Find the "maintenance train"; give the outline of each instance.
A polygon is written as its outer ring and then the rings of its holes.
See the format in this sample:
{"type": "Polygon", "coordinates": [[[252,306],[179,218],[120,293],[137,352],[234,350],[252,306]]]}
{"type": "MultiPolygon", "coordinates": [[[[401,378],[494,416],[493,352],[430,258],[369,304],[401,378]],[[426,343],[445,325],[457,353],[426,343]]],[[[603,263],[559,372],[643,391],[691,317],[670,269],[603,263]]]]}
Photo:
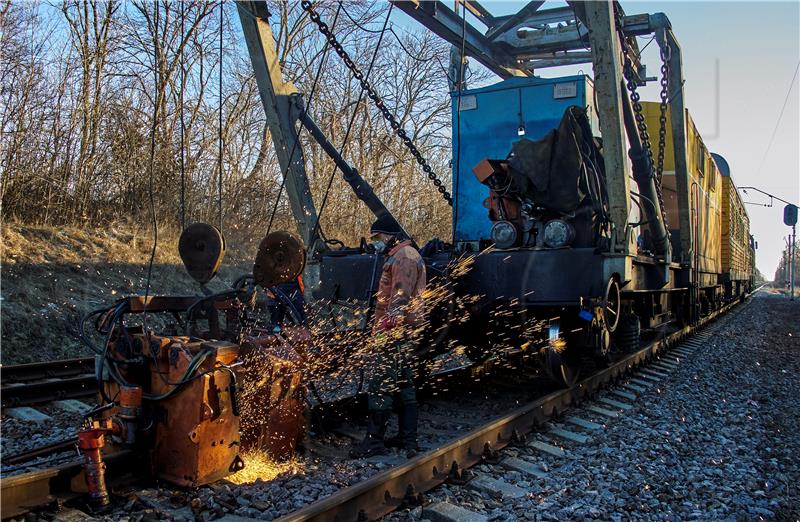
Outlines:
{"type": "MultiPolygon", "coordinates": [[[[422,248],[430,274],[452,287],[453,301],[434,309],[425,346],[465,345],[472,358],[490,357],[501,346],[539,346],[544,370],[561,384],[573,385],[587,358],[601,361],[614,353],[636,350],[642,332],[690,324],[730,300],[739,298],[752,288],[755,243],[749,232],[749,220],[724,157],[710,153],[684,105],[681,50],[667,17],[662,13],[626,16],[618,3],[570,3],[571,9],[553,8],[504,19],[481,18],[488,28],[485,40],[467,30],[472,40],[464,41],[446,27],[454,13],[440,2],[416,3],[399,1],[394,4],[434,32],[453,42],[455,55],[462,42],[467,53],[506,79],[489,86],[468,90],[454,85],[452,96],[452,198],[453,234],[444,250],[438,241],[422,248]],[[635,37],[653,33],[661,49],[661,102],[642,102],[636,89],[647,81],[635,37]],[[569,59],[593,62],[595,80],[584,74],[547,78],[533,75],[533,68],[570,64],[569,59]],[[591,46],[590,58],[575,52],[575,45],[563,37],[570,30],[582,48],[591,46]],[[509,47],[495,45],[499,40],[519,46],[520,55],[508,62],[509,47]],[[497,37],[499,29],[516,30],[518,39],[497,37]],[[600,55],[621,50],[624,62],[600,55]],[[471,267],[454,278],[453,263],[471,267]],[[543,42],[556,34],[563,39],[557,44],[543,42]],[[544,60],[542,56],[561,56],[559,60],[544,60]]],[[[320,283],[314,295],[326,303],[360,303],[369,310],[382,258],[363,246],[319,252],[320,283]]],[[[464,61],[457,56],[450,67],[457,72],[464,61]]]]}

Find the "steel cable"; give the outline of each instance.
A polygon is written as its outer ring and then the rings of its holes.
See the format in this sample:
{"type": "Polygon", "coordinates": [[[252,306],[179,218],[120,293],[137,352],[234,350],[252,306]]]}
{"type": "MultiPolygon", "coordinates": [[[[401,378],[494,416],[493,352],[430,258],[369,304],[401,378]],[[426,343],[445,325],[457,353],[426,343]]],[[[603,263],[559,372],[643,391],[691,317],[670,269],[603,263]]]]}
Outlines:
{"type": "Polygon", "coordinates": [[[303,8],[309,15],[320,31],[326,38],[347,67],[358,81],[369,97],[380,111],[384,118],[390,125],[395,134],[409,151],[442,196],[452,207],[452,198],[443,183],[423,156],[401,124],[395,117],[355,63],[326,23],[322,21],[319,14],[315,11],[311,0],[303,0],[301,4],[303,8]]]}

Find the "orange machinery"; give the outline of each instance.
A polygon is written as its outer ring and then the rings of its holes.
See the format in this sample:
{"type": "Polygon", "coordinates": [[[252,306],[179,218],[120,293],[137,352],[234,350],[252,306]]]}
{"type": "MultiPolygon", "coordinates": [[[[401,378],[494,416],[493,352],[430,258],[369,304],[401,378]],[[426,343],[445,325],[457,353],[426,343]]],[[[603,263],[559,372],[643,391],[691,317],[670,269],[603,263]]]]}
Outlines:
{"type": "MultiPolygon", "coordinates": [[[[142,455],[141,463],[151,476],[182,486],[194,487],[213,482],[245,467],[239,451],[246,446],[262,449],[276,459],[291,456],[304,433],[303,346],[310,336],[303,325],[275,330],[256,327],[247,312],[255,307],[255,286],[237,287],[215,294],[200,296],[135,296],[118,301],[106,310],[98,310],[83,319],[80,330],[89,318],[96,316],[95,327],[106,339],[100,349],[81,336],[96,353],[101,406],[93,411],[79,437],[79,446],[84,456],[87,485],[92,505],[99,511],[110,505],[104,481],[103,453],[120,448],[132,449],[142,455]]],[[[225,244],[217,230],[207,225],[191,225],[181,237],[181,253],[188,272],[203,285],[218,271],[225,244]]],[[[292,235],[274,233],[266,237],[255,266],[256,280],[270,285],[298,275],[302,268],[302,252],[292,235]]]]}

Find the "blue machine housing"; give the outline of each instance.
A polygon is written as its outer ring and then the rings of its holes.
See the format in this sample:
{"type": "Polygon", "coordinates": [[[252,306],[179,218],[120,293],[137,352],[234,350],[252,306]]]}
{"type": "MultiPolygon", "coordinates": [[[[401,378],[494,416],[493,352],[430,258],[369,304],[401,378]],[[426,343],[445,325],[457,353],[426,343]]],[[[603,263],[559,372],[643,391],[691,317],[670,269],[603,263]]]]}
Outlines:
{"type": "Polygon", "coordinates": [[[511,150],[512,144],[523,137],[532,140],[539,140],[549,131],[557,127],[566,109],[572,105],[586,108],[594,135],[599,135],[599,127],[593,101],[593,82],[587,75],[577,75],[555,78],[511,78],[486,87],[452,93],[453,171],[453,200],[454,244],[475,243],[473,249],[477,250],[480,240],[490,240],[492,223],[483,202],[489,195],[489,189],[478,181],[472,170],[482,159],[505,159],[511,150]]]}

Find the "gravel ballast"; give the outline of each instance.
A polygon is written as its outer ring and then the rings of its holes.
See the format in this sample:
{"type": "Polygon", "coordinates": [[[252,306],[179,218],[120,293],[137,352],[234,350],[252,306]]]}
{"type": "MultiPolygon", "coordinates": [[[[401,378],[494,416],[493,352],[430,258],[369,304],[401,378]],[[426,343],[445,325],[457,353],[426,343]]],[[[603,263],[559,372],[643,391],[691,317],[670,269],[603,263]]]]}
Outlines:
{"type": "MultiPolygon", "coordinates": [[[[556,442],[566,451],[561,458],[527,447],[503,452],[538,465],[546,473],[535,476],[499,466],[478,466],[476,472],[528,490],[525,498],[513,498],[477,488],[445,486],[428,494],[432,502],[447,502],[494,520],[798,520],[800,516],[800,495],[798,491],[800,444],[800,302],[761,292],[747,304],[722,319],[722,324],[673,370],[640,393],[616,419],[594,415],[584,406],[570,413],[605,425],[603,430],[592,431],[564,423],[569,429],[592,437],[590,442],[578,443],[538,432],[533,440],[556,442]]],[[[390,515],[390,520],[429,519],[425,508],[390,515]]]]}

